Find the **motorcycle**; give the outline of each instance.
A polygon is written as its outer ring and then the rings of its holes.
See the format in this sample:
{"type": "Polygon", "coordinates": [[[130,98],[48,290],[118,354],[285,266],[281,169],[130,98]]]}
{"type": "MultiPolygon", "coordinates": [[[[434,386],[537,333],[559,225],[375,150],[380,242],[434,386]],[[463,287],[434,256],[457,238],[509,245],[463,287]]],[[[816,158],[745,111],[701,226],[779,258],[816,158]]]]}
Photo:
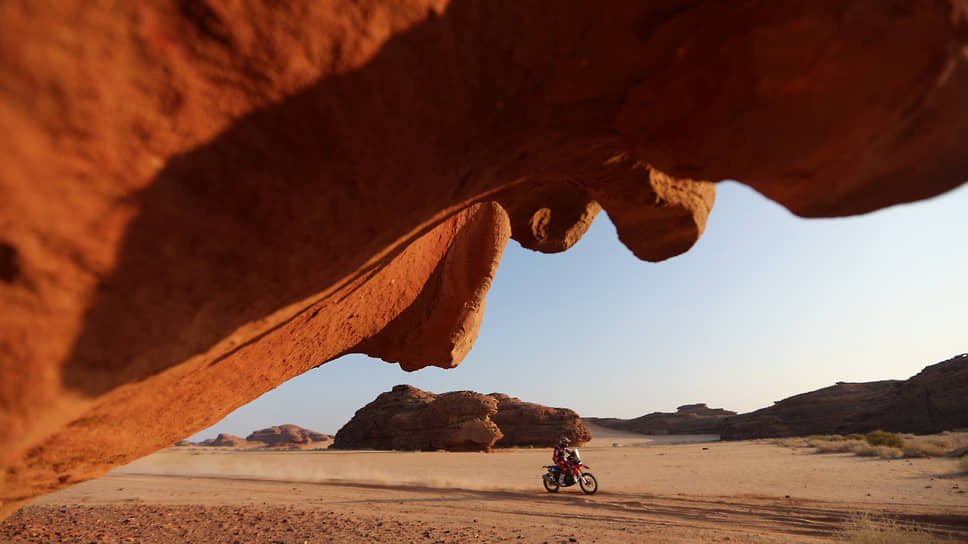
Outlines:
{"type": "Polygon", "coordinates": [[[584,493],[589,494],[596,493],[598,486],[596,478],[590,473],[583,470],[591,467],[582,464],[579,451],[575,448],[571,450],[566,459],[567,470],[563,472],[557,465],[544,466],[547,471],[542,477],[543,485],[548,492],[555,493],[562,487],[567,487],[578,484],[584,493]]]}

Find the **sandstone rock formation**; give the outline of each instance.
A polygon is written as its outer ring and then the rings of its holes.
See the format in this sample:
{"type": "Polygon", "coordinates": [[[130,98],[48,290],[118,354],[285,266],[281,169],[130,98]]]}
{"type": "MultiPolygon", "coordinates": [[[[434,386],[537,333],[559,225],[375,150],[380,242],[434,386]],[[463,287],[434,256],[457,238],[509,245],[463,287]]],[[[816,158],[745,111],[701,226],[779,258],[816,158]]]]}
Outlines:
{"type": "Polygon", "coordinates": [[[735,412],[719,408],[710,409],[704,403],[679,406],[675,413],[654,412],[637,418],[625,420],[614,418],[585,418],[586,421],[610,428],[646,434],[720,434],[722,424],[728,417],[738,415],[735,412]]]}
{"type": "Polygon", "coordinates": [[[640,258],[658,261],[688,250],[705,228],[717,179],[736,178],[801,215],[833,217],[937,195],[968,180],[968,107],[967,10],[963,0],[771,2],[699,2],[683,0],[534,3],[427,0],[161,1],[90,4],[81,0],[11,0],[0,5],[0,362],[0,518],[25,499],[95,476],[205,428],[280,383],[347,352],[369,353],[412,370],[428,365],[455,367],[473,344],[492,276],[509,236],[539,251],[560,251],[575,243],[599,209],[607,210],[623,243],[640,258]]]}
{"type": "Polygon", "coordinates": [[[181,440],[175,443],[175,446],[225,447],[250,449],[255,448],[290,449],[315,449],[328,447],[334,438],[330,435],[316,432],[291,424],[285,424],[255,431],[244,438],[220,432],[215,439],[208,439],[195,443],[185,440],[181,440]]]}
{"type": "Polygon", "coordinates": [[[727,440],[770,437],[803,436],[814,434],[837,434],[864,433],[877,429],[890,431],[926,434],[952,429],[968,427],[968,354],[964,354],[930,366],[908,380],[888,380],[864,383],[841,383],[815,391],[798,395],[776,402],[773,406],[727,419],[723,425],[722,438],[727,440]]]}
{"type": "Polygon", "coordinates": [[[492,393],[488,395],[498,401],[497,412],[490,417],[504,435],[494,447],[554,447],[561,436],[566,436],[572,440],[572,445],[580,445],[592,439],[591,432],[586,428],[578,414],[572,410],[564,408],[552,408],[534,403],[525,402],[501,393],[492,393]]]}
{"type": "Polygon", "coordinates": [[[460,391],[435,395],[409,385],[397,385],[390,391],[381,394],[373,401],[356,412],[352,419],[337,432],[331,449],[343,449],[489,451],[502,434],[490,418],[497,410],[497,401],[491,397],[468,391],[460,391]]]}
{"type": "Polygon", "coordinates": [[[245,448],[258,447],[258,444],[252,443],[240,437],[229,434],[219,433],[216,438],[204,440],[197,444],[198,446],[218,447],[241,448],[245,448]]]}
{"type": "Polygon", "coordinates": [[[469,391],[460,391],[437,395],[408,385],[398,385],[359,410],[349,422],[337,432],[332,448],[341,449],[488,451],[493,447],[511,447],[520,446],[553,447],[563,434],[579,445],[591,440],[591,434],[574,411],[563,408],[551,408],[498,393],[484,395],[469,391]]]}
{"type": "Polygon", "coordinates": [[[333,439],[331,435],[320,433],[291,424],[285,424],[255,431],[246,437],[245,441],[259,443],[265,447],[276,448],[288,448],[327,447],[333,439]]]}

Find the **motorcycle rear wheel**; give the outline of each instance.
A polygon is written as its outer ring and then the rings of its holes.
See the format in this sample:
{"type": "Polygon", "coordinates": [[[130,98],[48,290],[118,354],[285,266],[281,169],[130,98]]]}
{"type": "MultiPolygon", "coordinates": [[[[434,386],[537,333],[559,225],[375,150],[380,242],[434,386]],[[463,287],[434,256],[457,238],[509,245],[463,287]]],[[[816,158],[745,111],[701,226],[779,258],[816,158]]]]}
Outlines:
{"type": "Polygon", "coordinates": [[[584,473],[578,478],[579,484],[583,492],[590,495],[596,493],[598,489],[597,479],[590,473],[584,473]]]}
{"type": "Polygon", "coordinates": [[[557,493],[560,488],[559,484],[555,481],[549,475],[545,475],[542,479],[544,487],[549,493],[557,493]]]}

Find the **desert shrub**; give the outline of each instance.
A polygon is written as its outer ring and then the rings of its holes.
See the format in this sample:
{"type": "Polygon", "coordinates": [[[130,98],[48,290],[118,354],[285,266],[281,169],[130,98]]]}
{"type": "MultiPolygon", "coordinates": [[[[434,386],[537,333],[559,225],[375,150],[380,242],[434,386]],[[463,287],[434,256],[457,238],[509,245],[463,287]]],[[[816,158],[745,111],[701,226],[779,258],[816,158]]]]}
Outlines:
{"type": "Polygon", "coordinates": [[[898,459],[904,457],[904,453],[902,449],[889,446],[877,446],[875,447],[877,454],[877,456],[883,459],[898,459]]]}
{"type": "Polygon", "coordinates": [[[951,440],[943,436],[936,436],[934,437],[913,437],[904,441],[903,452],[906,457],[941,457],[947,454],[951,448],[952,444],[951,440]]]}
{"type": "Polygon", "coordinates": [[[901,449],[888,446],[875,446],[868,443],[859,441],[857,442],[851,442],[850,451],[856,455],[864,457],[877,457],[883,459],[895,459],[903,457],[904,453],[901,449]]]}
{"type": "Polygon", "coordinates": [[[817,453],[853,453],[858,446],[868,446],[866,442],[858,441],[822,441],[824,440],[810,443],[812,447],[816,448],[817,453]]]}
{"type": "Polygon", "coordinates": [[[950,437],[952,449],[957,449],[968,448],[968,433],[950,433],[945,436],[950,437]]]}
{"type": "Polygon", "coordinates": [[[872,446],[887,446],[897,448],[899,449],[903,447],[904,441],[899,435],[881,430],[876,430],[866,434],[866,441],[872,446]]]}
{"type": "Polygon", "coordinates": [[[888,517],[874,517],[869,514],[865,513],[853,517],[849,519],[839,534],[842,540],[852,544],[898,544],[915,542],[929,544],[939,544],[945,542],[924,531],[915,524],[905,524],[888,517]]]}
{"type": "Polygon", "coordinates": [[[968,452],[968,433],[953,433],[949,432],[929,436],[903,435],[878,430],[864,435],[859,434],[837,435],[813,435],[803,439],[781,439],[775,444],[793,447],[814,447],[817,453],[850,453],[865,457],[878,457],[884,459],[895,459],[903,457],[941,457],[946,456],[957,457],[968,452]]]}
{"type": "Polygon", "coordinates": [[[942,448],[949,449],[953,447],[954,443],[954,438],[950,435],[940,435],[919,437],[919,439],[926,441],[926,442],[942,448]]]}
{"type": "Polygon", "coordinates": [[[872,446],[865,441],[857,444],[851,444],[850,452],[858,456],[865,457],[877,457],[876,446],[872,446]]]}
{"type": "Polygon", "coordinates": [[[806,439],[797,437],[793,437],[791,438],[779,438],[773,441],[773,444],[779,446],[783,447],[796,448],[808,447],[810,445],[806,439]]]}

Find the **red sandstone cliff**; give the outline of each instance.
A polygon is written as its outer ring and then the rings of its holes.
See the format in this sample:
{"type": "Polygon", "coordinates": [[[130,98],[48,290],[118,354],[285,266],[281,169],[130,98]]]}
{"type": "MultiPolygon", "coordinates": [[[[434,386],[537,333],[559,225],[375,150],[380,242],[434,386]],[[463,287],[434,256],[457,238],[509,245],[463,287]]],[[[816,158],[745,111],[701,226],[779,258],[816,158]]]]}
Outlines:
{"type": "Polygon", "coordinates": [[[576,447],[592,439],[592,435],[575,411],[565,408],[554,408],[528,402],[500,393],[492,393],[488,395],[498,401],[497,411],[491,418],[504,435],[494,446],[499,447],[554,447],[562,436],[568,437],[576,447]]]}
{"type": "Polygon", "coordinates": [[[337,432],[333,449],[447,450],[454,451],[489,450],[493,447],[511,447],[522,446],[551,447],[558,443],[559,436],[568,436],[576,446],[591,440],[591,434],[574,411],[562,408],[551,408],[498,393],[486,395],[468,391],[451,392],[438,395],[407,385],[398,385],[359,410],[349,422],[337,432]]]}
{"type": "Polygon", "coordinates": [[[332,449],[427,450],[472,451],[489,451],[503,435],[490,418],[497,410],[497,401],[491,397],[468,391],[460,391],[435,395],[409,385],[397,385],[390,391],[381,394],[373,401],[356,412],[352,419],[336,433],[332,449]]]}

